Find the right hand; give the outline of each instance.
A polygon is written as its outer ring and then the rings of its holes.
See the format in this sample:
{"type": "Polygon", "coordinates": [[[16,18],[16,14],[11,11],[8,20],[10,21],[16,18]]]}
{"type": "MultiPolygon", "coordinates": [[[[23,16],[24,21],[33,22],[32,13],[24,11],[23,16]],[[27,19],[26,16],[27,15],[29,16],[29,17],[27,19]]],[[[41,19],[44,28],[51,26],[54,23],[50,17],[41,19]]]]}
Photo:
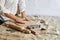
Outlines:
{"type": "Polygon", "coordinates": [[[15,21],[18,23],[25,24],[25,23],[22,18],[17,18],[15,21]]]}

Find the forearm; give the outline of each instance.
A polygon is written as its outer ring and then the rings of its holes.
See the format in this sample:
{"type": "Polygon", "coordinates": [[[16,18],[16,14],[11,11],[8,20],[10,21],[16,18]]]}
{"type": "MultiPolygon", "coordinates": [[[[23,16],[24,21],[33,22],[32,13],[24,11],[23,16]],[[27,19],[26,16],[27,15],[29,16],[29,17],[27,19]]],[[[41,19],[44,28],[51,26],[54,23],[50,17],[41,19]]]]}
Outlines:
{"type": "Polygon", "coordinates": [[[21,13],[21,17],[24,18],[26,17],[26,12],[24,11],[22,12],[21,13]]]}
{"type": "Polygon", "coordinates": [[[16,15],[4,13],[5,16],[11,19],[15,20],[19,17],[14,16],[16,15]]]}
{"type": "Polygon", "coordinates": [[[7,25],[14,29],[18,30],[24,33],[30,33],[32,32],[28,29],[24,29],[26,28],[19,26],[14,23],[10,22],[5,22],[5,27],[7,25]]]}

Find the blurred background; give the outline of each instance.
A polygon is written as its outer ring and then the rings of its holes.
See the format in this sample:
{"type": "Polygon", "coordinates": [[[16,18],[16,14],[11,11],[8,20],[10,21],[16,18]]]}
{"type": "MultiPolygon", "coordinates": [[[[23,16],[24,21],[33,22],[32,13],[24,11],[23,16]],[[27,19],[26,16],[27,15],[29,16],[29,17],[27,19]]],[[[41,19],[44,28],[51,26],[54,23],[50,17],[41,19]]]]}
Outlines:
{"type": "Polygon", "coordinates": [[[55,16],[60,16],[60,0],[26,0],[26,6],[27,8],[26,9],[27,15],[42,15],[55,16]]]}

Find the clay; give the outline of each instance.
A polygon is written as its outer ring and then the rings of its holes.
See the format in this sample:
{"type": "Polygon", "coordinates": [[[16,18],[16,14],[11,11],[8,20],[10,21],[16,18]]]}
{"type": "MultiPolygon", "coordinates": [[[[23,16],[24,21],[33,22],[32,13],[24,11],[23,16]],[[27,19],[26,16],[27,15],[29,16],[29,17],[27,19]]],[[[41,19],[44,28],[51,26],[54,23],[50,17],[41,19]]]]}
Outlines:
{"type": "Polygon", "coordinates": [[[15,29],[23,33],[28,33],[29,34],[31,33],[35,35],[36,33],[39,33],[37,31],[40,31],[40,25],[28,25],[28,26],[26,25],[27,27],[24,26],[24,25],[21,26],[21,25],[20,26],[15,24],[15,23],[12,22],[5,22],[5,25],[7,27],[7,26],[11,28],[15,29]],[[37,31],[36,30],[37,30],[37,31]]]}
{"type": "Polygon", "coordinates": [[[41,28],[41,31],[47,30],[45,28],[41,28]]]}
{"type": "Polygon", "coordinates": [[[31,25],[29,26],[25,27],[28,29],[33,29],[40,28],[40,25],[31,25]]]}
{"type": "Polygon", "coordinates": [[[40,23],[45,23],[45,21],[44,20],[40,20],[40,23]]]}

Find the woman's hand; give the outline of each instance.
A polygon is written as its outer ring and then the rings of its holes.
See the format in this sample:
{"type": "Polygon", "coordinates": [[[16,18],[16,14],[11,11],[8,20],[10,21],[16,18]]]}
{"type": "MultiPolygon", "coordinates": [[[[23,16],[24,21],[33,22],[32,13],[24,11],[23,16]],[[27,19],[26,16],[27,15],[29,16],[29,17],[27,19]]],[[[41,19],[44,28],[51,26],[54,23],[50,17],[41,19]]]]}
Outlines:
{"type": "Polygon", "coordinates": [[[19,23],[25,24],[25,21],[24,23],[22,18],[19,18],[12,14],[5,13],[5,16],[19,23]]]}
{"type": "Polygon", "coordinates": [[[17,18],[15,21],[18,23],[25,24],[25,23],[22,18],[17,18]]]}

